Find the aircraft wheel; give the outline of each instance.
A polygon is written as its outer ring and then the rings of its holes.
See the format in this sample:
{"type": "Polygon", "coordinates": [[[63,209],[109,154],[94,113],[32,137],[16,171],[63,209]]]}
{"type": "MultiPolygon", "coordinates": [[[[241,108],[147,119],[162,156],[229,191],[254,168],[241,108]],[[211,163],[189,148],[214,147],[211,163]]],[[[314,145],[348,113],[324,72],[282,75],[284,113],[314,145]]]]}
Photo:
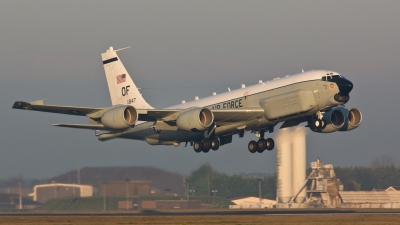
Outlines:
{"type": "Polygon", "coordinates": [[[193,147],[195,152],[200,153],[202,150],[202,146],[203,146],[202,142],[197,141],[193,143],[193,147]]]}
{"type": "Polygon", "coordinates": [[[211,141],[211,149],[215,151],[219,149],[220,145],[218,138],[212,138],[211,141]]]}
{"type": "Polygon", "coordinates": [[[318,119],[314,121],[314,125],[317,129],[321,127],[321,125],[322,121],[318,119]]]}
{"type": "Polygon", "coordinates": [[[321,125],[320,129],[322,129],[326,128],[327,125],[326,120],[322,119],[321,121],[321,125]]]}
{"type": "Polygon", "coordinates": [[[324,120],[314,119],[310,121],[309,124],[311,130],[315,132],[319,130],[319,129],[323,129],[322,127],[326,126],[326,121],[324,120]]]}
{"type": "Polygon", "coordinates": [[[206,153],[210,151],[209,150],[211,149],[211,140],[209,138],[205,138],[203,141],[203,146],[202,151],[206,153]]]}
{"type": "Polygon", "coordinates": [[[265,139],[262,138],[258,140],[257,143],[257,152],[261,153],[265,150],[266,146],[266,142],[265,139]]]}
{"type": "Polygon", "coordinates": [[[269,151],[273,150],[274,146],[274,140],[271,138],[267,138],[265,142],[266,142],[266,149],[269,151]]]}
{"type": "Polygon", "coordinates": [[[248,149],[251,153],[255,153],[257,148],[257,142],[253,140],[251,141],[250,141],[248,145],[248,149]]]}

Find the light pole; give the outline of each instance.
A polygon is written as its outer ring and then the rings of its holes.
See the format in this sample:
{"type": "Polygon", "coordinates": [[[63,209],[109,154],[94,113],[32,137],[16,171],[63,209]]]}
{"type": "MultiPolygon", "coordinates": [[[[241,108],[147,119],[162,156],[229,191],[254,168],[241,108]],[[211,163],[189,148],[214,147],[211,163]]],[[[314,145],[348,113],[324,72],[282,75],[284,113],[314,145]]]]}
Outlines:
{"type": "Polygon", "coordinates": [[[105,195],[106,191],[106,183],[108,182],[104,182],[103,185],[103,207],[105,212],[106,210],[106,193],[105,195]]]}
{"type": "Polygon", "coordinates": [[[215,199],[216,193],[219,191],[217,190],[213,190],[211,191],[213,194],[213,205],[215,203],[215,199]]]}
{"type": "Polygon", "coordinates": [[[187,179],[185,179],[186,189],[185,187],[185,192],[187,197],[187,201],[189,201],[189,184],[187,179]]]}
{"type": "Polygon", "coordinates": [[[126,206],[127,210],[129,210],[129,204],[128,206],[129,196],[129,188],[128,187],[129,183],[129,179],[127,177],[126,181],[126,185],[127,183],[126,188],[126,197],[127,195],[126,206]]]}
{"type": "Polygon", "coordinates": [[[259,178],[258,180],[259,184],[259,202],[261,208],[261,182],[263,180],[259,178]]]}
{"type": "Polygon", "coordinates": [[[197,191],[193,189],[188,191],[192,193],[192,196],[194,196],[194,193],[197,191]]]}

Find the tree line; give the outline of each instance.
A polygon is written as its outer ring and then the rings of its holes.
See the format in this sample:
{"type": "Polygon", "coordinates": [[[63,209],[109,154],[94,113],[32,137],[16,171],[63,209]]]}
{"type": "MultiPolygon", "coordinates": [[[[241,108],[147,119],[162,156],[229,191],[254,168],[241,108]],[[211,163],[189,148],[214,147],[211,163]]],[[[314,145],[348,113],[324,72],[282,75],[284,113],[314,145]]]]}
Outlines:
{"type": "MultiPolygon", "coordinates": [[[[276,182],[277,178],[276,173],[263,176],[264,177],[249,177],[241,175],[231,175],[215,171],[210,165],[206,164],[201,166],[196,170],[192,171],[190,175],[186,180],[188,189],[190,195],[203,196],[210,196],[215,195],[223,197],[232,198],[247,196],[259,196],[259,182],[261,182],[261,194],[263,198],[274,199],[276,198],[276,182]]],[[[374,190],[385,189],[391,186],[400,186],[400,168],[393,165],[382,165],[384,166],[368,167],[338,167],[334,168],[336,176],[342,183],[345,191],[370,190],[374,190]]],[[[307,169],[307,175],[311,173],[311,169],[307,169]]]]}

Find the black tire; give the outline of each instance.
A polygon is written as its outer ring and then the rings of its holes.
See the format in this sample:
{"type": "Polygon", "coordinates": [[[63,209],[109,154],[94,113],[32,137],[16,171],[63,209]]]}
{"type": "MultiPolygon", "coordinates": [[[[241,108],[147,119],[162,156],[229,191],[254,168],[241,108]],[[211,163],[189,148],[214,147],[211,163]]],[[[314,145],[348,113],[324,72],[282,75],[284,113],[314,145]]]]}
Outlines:
{"type": "Polygon", "coordinates": [[[207,153],[211,150],[209,149],[202,149],[202,152],[207,153]]]}
{"type": "Polygon", "coordinates": [[[314,126],[318,129],[321,127],[322,123],[322,121],[318,119],[314,121],[314,126]]]}
{"type": "Polygon", "coordinates": [[[211,149],[215,151],[219,149],[220,145],[218,138],[212,138],[211,141],[211,149]]]}
{"type": "Polygon", "coordinates": [[[257,148],[257,142],[253,140],[251,141],[250,141],[248,145],[248,149],[250,152],[251,153],[255,153],[257,148]]]}
{"type": "Polygon", "coordinates": [[[321,125],[320,129],[322,130],[322,129],[326,128],[327,124],[326,120],[322,119],[321,121],[321,125]]]}
{"type": "Polygon", "coordinates": [[[320,129],[321,129],[322,121],[318,119],[313,119],[309,121],[308,124],[308,125],[312,131],[316,132],[317,131],[320,129]]]}
{"type": "Polygon", "coordinates": [[[206,153],[210,151],[209,150],[211,149],[211,140],[209,138],[205,138],[203,141],[203,146],[202,151],[206,153]]]}
{"type": "Polygon", "coordinates": [[[314,132],[315,132],[319,129],[318,128],[316,125],[317,120],[315,119],[311,119],[308,124],[309,124],[310,129],[314,132]]]}
{"type": "Polygon", "coordinates": [[[269,151],[273,150],[274,146],[274,140],[271,138],[267,138],[265,142],[266,142],[266,149],[269,151]]]}
{"type": "Polygon", "coordinates": [[[261,153],[265,150],[266,146],[266,144],[265,139],[262,138],[258,140],[257,143],[257,152],[261,153]]]}
{"type": "Polygon", "coordinates": [[[195,152],[200,153],[202,150],[203,143],[198,141],[197,141],[193,143],[193,147],[195,152]]]}

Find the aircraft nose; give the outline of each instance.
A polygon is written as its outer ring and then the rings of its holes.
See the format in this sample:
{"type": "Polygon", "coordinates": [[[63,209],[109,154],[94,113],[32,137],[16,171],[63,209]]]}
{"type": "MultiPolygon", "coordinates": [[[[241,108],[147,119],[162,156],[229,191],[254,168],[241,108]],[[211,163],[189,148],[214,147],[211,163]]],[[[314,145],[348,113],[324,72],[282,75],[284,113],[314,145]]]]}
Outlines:
{"type": "Polygon", "coordinates": [[[336,81],[336,85],[337,84],[340,91],[340,94],[344,96],[346,96],[350,93],[353,88],[353,83],[345,78],[341,77],[343,78],[340,78],[340,79],[336,81]]]}

